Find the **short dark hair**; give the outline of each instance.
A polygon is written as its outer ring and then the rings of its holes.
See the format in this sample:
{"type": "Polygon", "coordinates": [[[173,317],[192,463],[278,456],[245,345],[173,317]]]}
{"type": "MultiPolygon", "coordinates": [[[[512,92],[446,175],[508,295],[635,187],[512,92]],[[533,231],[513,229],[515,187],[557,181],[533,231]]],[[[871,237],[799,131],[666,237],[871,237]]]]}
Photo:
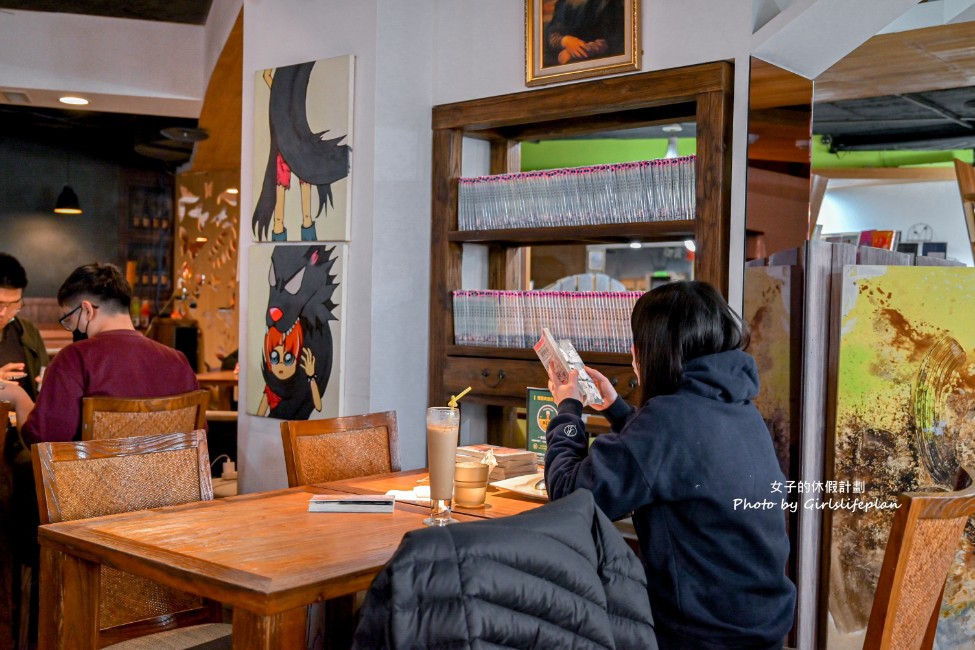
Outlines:
{"type": "Polygon", "coordinates": [[[23,267],[16,258],[9,254],[5,253],[0,253],[0,288],[7,289],[19,289],[23,290],[27,285],[27,278],[26,273],[23,267]]]}
{"type": "Polygon", "coordinates": [[[79,267],[71,273],[58,290],[57,299],[60,305],[67,306],[79,299],[88,299],[98,304],[100,308],[113,312],[129,311],[132,293],[131,288],[118,268],[111,264],[94,263],[79,267]]]}
{"type": "Polygon", "coordinates": [[[700,356],[748,347],[749,336],[747,328],[716,289],[707,283],[696,281],[666,283],[643,295],[637,302],[632,312],[631,323],[642,394],[641,404],[657,395],[672,394],[680,381],[685,363],[700,356]]]}

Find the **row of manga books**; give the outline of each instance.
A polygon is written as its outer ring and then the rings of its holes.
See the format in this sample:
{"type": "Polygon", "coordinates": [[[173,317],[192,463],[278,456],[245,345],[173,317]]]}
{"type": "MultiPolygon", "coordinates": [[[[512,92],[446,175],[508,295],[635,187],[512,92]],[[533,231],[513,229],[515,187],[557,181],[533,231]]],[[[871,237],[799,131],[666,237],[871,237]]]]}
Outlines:
{"type": "Polygon", "coordinates": [[[556,339],[570,339],[578,350],[628,353],[632,342],[630,317],[634,304],[644,292],[586,292],[461,290],[453,292],[455,343],[461,345],[513,348],[531,348],[538,339],[543,327],[548,327],[556,339]]]}
{"type": "Polygon", "coordinates": [[[474,230],[591,225],[693,219],[695,214],[695,155],[674,158],[464,178],[459,178],[458,195],[459,230],[474,230]]]}

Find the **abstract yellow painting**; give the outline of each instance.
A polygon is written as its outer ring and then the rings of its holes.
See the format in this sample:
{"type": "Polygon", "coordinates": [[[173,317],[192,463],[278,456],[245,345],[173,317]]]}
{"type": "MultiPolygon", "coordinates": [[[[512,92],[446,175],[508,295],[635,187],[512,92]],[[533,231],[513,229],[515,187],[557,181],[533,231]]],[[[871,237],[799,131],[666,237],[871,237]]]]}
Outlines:
{"type": "MultiPolygon", "coordinates": [[[[827,465],[823,499],[830,540],[828,600],[828,648],[859,648],[869,615],[898,494],[907,491],[951,491],[959,465],[975,462],[975,308],[975,268],[847,266],[842,277],[842,301],[836,385],[833,463],[827,465]]],[[[946,587],[935,647],[941,650],[975,647],[975,527],[969,521],[946,587]]]]}
{"type": "Polygon", "coordinates": [[[797,388],[795,379],[798,375],[795,369],[798,333],[794,321],[796,316],[794,304],[795,292],[793,277],[795,270],[792,266],[746,267],[743,318],[750,330],[751,338],[747,351],[755,358],[760,380],[759,394],[754,401],[769,429],[782,472],[787,477],[794,478],[795,474],[790,471],[790,462],[793,458],[792,448],[798,443],[794,430],[797,425],[797,388]]]}

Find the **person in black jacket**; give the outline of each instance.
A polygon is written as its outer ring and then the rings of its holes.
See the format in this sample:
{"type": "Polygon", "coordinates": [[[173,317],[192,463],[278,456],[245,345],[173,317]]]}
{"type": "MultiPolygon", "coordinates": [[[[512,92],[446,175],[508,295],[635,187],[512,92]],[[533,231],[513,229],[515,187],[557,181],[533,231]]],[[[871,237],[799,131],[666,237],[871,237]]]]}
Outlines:
{"type": "Polygon", "coordinates": [[[775,493],[784,482],[765,423],[752,401],[759,387],[755,361],[743,350],[749,338],[739,319],[713,287],[701,282],[676,282],[659,287],[641,297],[632,311],[633,365],[642,389],[641,408],[635,409],[621,400],[605,375],[587,368],[605,398],[599,409],[610,420],[613,432],[599,436],[589,445],[583,421],[581,397],[574,370],[565,383],[559,383],[551,369],[549,387],[560,409],[548,427],[545,472],[549,498],[557,500],[580,488],[591,490],[598,506],[614,521],[631,513],[643,556],[659,648],[729,649],[780,649],[794,619],[795,588],[784,572],[789,551],[781,496],[775,493]]]}

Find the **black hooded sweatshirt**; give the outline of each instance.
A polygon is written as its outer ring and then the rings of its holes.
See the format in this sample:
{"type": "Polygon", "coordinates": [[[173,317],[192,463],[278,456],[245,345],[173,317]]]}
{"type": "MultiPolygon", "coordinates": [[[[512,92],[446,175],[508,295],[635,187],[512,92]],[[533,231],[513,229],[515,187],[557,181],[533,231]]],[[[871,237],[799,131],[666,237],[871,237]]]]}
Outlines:
{"type": "Polygon", "coordinates": [[[686,363],[676,393],[654,397],[637,410],[619,399],[605,412],[614,432],[598,436],[589,447],[581,416],[582,404],[574,399],[563,400],[547,432],[546,477],[550,498],[557,499],[581,487],[591,491],[598,506],[614,521],[631,513],[643,556],[660,647],[729,648],[779,648],[792,623],[796,589],[784,573],[789,549],[782,501],[788,497],[766,424],[751,400],[758,392],[758,378],[754,358],[740,350],[698,357],[686,363]]]}

